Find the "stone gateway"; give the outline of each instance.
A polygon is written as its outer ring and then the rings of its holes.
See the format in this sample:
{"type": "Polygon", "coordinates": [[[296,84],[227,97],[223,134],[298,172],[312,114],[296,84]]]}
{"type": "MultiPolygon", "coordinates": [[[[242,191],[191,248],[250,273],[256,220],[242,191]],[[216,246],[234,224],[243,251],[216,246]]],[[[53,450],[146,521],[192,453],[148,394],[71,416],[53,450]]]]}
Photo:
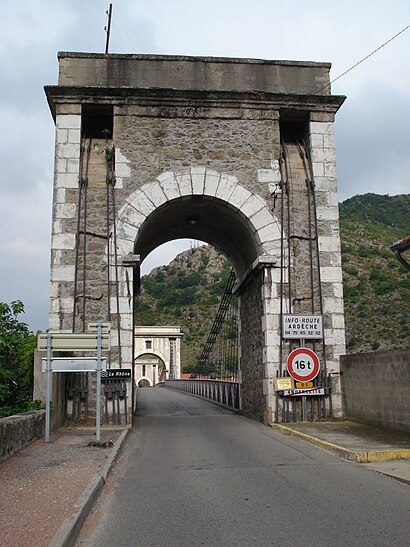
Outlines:
{"type": "MultiPolygon", "coordinates": [[[[84,332],[88,321],[111,321],[110,367],[133,368],[135,358],[133,308],[139,285],[139,264],[156,246],[181,237],[206,241],[227,256],[235,269],[240,307],[240,362],[241,406],[243,414],[266,423],[284,420],[284,400],[274,391],[275,379],[285,374],[287,356],[296,344],[282,337],[282,314],[319,315],[323,316],[323,339],[311,342],[331,380],[333,415],[341,416],[339,357],[345,350],[342,280],[333,127],[335,115],[345,98],[330,94],[329,75],[330,67],[328,63],[167,56],[59,53],[59,84],[45,89],[56,127],[49,328],[54,331],[84,332]]],[[[132,407],[129,395],[126,412],[129,420],[132,407]]],[[[92,394],[92,385],[83,385],[92,394]]]]}

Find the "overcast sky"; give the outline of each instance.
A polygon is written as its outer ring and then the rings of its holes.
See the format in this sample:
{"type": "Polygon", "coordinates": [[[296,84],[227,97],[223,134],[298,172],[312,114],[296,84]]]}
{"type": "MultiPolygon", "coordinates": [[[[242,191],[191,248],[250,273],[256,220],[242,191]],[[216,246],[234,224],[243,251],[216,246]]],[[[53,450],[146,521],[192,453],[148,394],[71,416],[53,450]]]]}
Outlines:
{"type": "MultiPolygon", "coordinates": [[[[0,224],[2,239],[0,250],[0,300],[7,302],[20,298],[26,305],[25,319],[33,330],[47,328],[52,187],[54,152],[54,126],[43,90],[44,85],[57,83],[57,51],[103,52],[105,47],[104,29],[109,2],[104,0],[0,0],[1,12],[0,57],[1,82],[0,91],[0,224]]],[[[114,0],[110,53],[140,53],[324,61],[332,63],[331,77],[334,79],[397,33],[410,24],[410,0],[164,0],[114,0]]],[[[368,60],[333,84],[332,93],[347,95],[347,100],[337,115],[335,127],[340,202],[353,195],[370,192],[393,195],[410,192],[410,28],[368,60]]],[[[156,254],[155,261],[146,260],[145,272],[161,261],[166,263],[183,247],[175,244],[156,254]]]]}

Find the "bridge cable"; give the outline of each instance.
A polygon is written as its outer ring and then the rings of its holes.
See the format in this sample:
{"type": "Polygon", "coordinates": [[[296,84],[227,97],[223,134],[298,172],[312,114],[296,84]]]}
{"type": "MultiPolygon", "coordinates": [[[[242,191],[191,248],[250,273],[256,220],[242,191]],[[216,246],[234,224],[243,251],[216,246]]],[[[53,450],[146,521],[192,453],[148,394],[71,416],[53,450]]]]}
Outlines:
{"type": "Polygon", "coordinates": [[[229,309],[233,294],[233,287],[236,280],[236,276],[234,270],[232,269],[229,276],[221,301],[209,334],[201,354],[197,361],[196,370],[192,375],[201,375],[204,369],[205,364],[209,361],[209,357],[214,347],[216,341],[226,317],[226,315],[229,309]]]}

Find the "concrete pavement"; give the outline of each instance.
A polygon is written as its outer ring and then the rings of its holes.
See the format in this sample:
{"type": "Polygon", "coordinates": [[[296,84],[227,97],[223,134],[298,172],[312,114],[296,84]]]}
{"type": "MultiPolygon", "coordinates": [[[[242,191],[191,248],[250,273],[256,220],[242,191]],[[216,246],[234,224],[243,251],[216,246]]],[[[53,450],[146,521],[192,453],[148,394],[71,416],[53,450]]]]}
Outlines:
{"type": "Polygon", "coordinates": [[[346,459],[360,463],[369,462],[378,462],[397,459],[410,459],[410,434],[375,427],[348,421],[335,421],[333,422],[312,422],[277,424],[272,426],[286,434],[293,435],[334,452],[346,459]]]}
{"type": "Polygon", "coordinates": [[[110,480],[85,524],[76,543],[76,547],[133,547],[137,545],[161,547],[200,546],[248,547],[254,545],[337,547],[356,545],[376,547],[408,545],[409,530],[408,515],[410,491],[408,486],[367,469],[361,464],[347,461],[328,451],[232,413],[199,399],[166,389],[142,389],[138,398],[137,426],[130,433],[115,472],[115,483],[110,480]]]}
{"type": "Polygon", "coordinates": [[[101,429],[101,446],[93,446],[95,439],[95,428],[61,428],[51,434],[51,442],[47,443],[42,439],[34,441],[17,453],[0,463],[0,547],[36,547],[72,545],[83,522],[102,488],[128,432],[121,428],[101,429]]]}
{"type": "MultiPolygon", "coordinates": [[[[107,430],[103,429],[101,438],[106,447],[102,448],[90,445],[94,439],[94,429],[62,428],[53,434],[51,443],[45,443],[42,439],[34,442],[7,460],[0,463],[0,519],[1,523],[0,546],[5,547],[26,547],[28,535],[30,546],[61,545],[72,545],[85,518],[104,485],[107,476],[126,437],[128,430],[115,429],[107,430]]],[[[361,462],[361,466],[367,467],[406,483],[410,484],[410,458],[410,443],[410,436],[377,428],[371,428],[351,422],[313,422],[272,426],[275,429],[330,450],[345,459],[361,462]],[[379,461],[388,457],[396,459],[379,461]]],[[[170,405],[170,416],[182,416],[186,414],[182,406],[176,410],[170,405]]]]}
{"type": "Polygon", "coordinates": [[[287,435],[291,435],[335,453],[344,459],[360,463],[364,466],[406,483],[410,484],[410,434],[348,421],[337,421],[333,422],[314,422],[275,424],[271,426],[287,435]]]}

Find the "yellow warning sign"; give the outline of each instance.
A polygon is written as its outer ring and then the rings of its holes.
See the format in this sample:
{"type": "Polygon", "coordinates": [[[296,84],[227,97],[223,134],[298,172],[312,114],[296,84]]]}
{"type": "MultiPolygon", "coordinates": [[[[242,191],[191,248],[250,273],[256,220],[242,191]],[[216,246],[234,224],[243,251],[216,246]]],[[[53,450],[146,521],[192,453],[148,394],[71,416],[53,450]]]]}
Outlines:
{"type": "Polygon", "coordinates": [[[275,378],[275,391],[293,390],[294,386],[294,382],[293,378],[289,377],[284,377],[282,378],[275,378]]]}
{"type": "Polygon", "coordinates": [[[296,382],[296,388],[312,388],[313,386],[313,382],[296,382]]]}

